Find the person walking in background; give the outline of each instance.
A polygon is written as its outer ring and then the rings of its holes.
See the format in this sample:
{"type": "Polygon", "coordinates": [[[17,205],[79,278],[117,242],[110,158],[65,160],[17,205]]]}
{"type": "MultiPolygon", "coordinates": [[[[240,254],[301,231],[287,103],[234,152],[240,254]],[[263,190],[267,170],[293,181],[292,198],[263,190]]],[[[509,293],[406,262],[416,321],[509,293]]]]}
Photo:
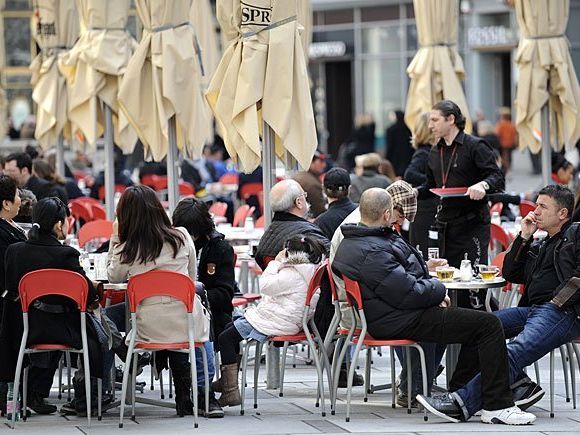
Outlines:
{"type": "Polygon", "coordinates": [[[317,217],[326,210],[327,201],[323,193],[322,184],[320,177],[324,172],[326,167],[326,155],[317,150],[314,155],[307,171],[301,171],[296,173],[292,178],[300,184],[308,196],[309,202],[311,205],[311,210],[313,217],[317,217]]]}
{"type": "Polygon", "coordinates": [[[498,136],[501,147],[501,151],[504,173],[507,174],[511,168],[511,155],[517,144],[517,131],[511,119],[511,112],[509,107],[501,107],[499,110],[499,119],[496,125],[496,135],[498,136]]]}
{"type": "Polygon", "coordinates": [[[400,110],[396,110],[389,115],[394,122],[391,126],[387,128],[385,133],[386,143],[386,157],[393,165],[396,175],[402,177],[411,160],[414,151],[411,145],[411,132],[404,121],[404,112],[400,110]]]}
{"type": "Polygon", "coordinates": [[[372,153],[359,156],[355,159],[357,168],[357,174],[351,177],[351,187],[349,197],[353,202],[359,202],[360,197],[364,191],[372,187],[386,188],[394,181],[382,174],[379,174],[378,169],[382,159],[378,153],[372,153]]]}
{"type": "MultiPolygon", "coordinates": [[[[422,185],[426,182],[426,173],[430,151],[435,142],[435,139],[429,127],[429,119],[430,113],[426,112],[419,117],[413,129],[412,146],[416,150],[404,175],[404,180],[414,187],[418,187],[422,185]]],[[[415,219],[410,226],[409,240],[412,246],[417,247],[421,251],[424,258],[428,258],[429,239],[428,234],[429,230],[435,221],[435,217],[438,201],[437,197],[432,196],[418,201],[417,213],[415,219]]]]}

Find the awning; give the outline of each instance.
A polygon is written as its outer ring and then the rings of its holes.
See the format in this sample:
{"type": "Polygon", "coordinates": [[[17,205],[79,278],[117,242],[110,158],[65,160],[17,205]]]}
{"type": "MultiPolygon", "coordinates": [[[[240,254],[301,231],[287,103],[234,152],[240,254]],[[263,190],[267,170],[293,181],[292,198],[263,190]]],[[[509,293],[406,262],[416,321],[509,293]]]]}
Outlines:
{"type": "Polygon", "coordinates": [[[260,136],[264,120],[275,132],[276,154],[282,158],[286,149],[303,168],[308,168],[317,145],[317,140],[304,47],[301,35],[305,30],[302,23],[311,21],[306,15],[309,10],[300,0],[217,0],[217,14],[224,37],[228,44],[217,70],[211,82],[206,96],[219,126],[224,133],[224,141],[229,154],[244,172],[252,172],[261,162],[261,151],[260,136]]]}
{"type": "Polygon", "coordinates": [[[461,83],[465,73],[463,63],[457,49],[458,19],[458,0],[414,0],[414,9],[419,42],[419,49],[407,69],[407,73],[410,79],[405,116],[405,122],[412,131],[420,115],[425,112],[429,112],[434,104],[445,99],[454,101],[460,108],[467,120],[466,131],[471,132],[471,124],[466,99],[461,83]]]}
{"type": "Polygon", "coordinates": [[[551,112],[556,116],[556,127],[551,129],[550,142],[555,148],[560,149],[565,146],[570,150],[580,138],[580,86],[569,51],[569,43],[565,35],[569,13],[569,0],[516,0],[516,13],[521,35],[516,57],[519,73],[516,97],[516,127],[518,131],[520,148],[528,147],[534,152],[541,150],[541,119],[540,112],[543,106],[549,102],[551,112]],[[555,135],[557,130],[558,140],[555,135]]]}
{"type": "Polygon", "coordinates": [[[35,3],[36,9],[31,22],[31,30],[34,38],[40,47],[42,52],[31,62],[30,69],[32,73],[31,82],[34,87],[32,96],[38,107],[37,113],[35,137],[42,148],[46,149],[52,146],[56,145],[59,134],[64,133],[65,137],[70,138],[70,124],[67,119],[68,95],[64,78],[58,70],[57,59],[64,55],[73,45],[78,35],[79,23],[74,0],[37,0],[35,3]]]}
{"type": "Polygon", "coordinates": [[[119,108],[127,117],[143,143],[146,154],[150,154],[155,161],[161,160],[167,153],[169,145],[169,119],[176,115],[177,145],[183,152],[199,154],[204,143],[208,139],[199,126],[205,125],[208,116],[201,92],[201,72],[193,26],[188,22],[192,0],[136,0],[137,11],[143,25],[143,32],[141,40],[133,56],[130,60],[120,85],[119,96],[119,108]]]}
{"type": "Polygon", "coordinates": [[[119,115],[117,97],[119,84],[132,54],[137,44],[126,29],[130,0],[103,1],[99,0],[77,0],[77,6],[81,20],[82,34],[70,51],[62,55],[59,60],[59,67],[67,82],[69,90],[69,119],[81,131],[90,145],[94,147],[97,139],[103,135],[105,122],[100,100],[112,108],[115,143],[128,153],[132,151],[137,140],[137,135],[123,114],[119,115]]]}

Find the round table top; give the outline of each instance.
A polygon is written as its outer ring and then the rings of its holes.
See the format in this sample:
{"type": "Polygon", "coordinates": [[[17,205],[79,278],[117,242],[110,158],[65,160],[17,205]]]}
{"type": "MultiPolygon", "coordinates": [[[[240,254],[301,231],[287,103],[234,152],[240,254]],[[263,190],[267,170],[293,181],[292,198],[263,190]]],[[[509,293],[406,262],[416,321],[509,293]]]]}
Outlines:
{"type": "Polygon", "coordinates": [[[507,282],[503,277],[497,277],[492,280],[488,281],[484,281],[480,279],[475,278],[470,281],[463,281],[456,279],[448,282],[442,281],[446,288],[452,290],[474,290],[479,289],[500,288],[505,286],[507,282]]]}
{"type": "Polygon", "coordinates": [[[226,240],[231,241],[259,241],[264,233],[264,228],[255,228],[249,231],[248,231],[243,227],[233,227],[230,225],[217,225],[216,230],[224,235],[226,240]]]}

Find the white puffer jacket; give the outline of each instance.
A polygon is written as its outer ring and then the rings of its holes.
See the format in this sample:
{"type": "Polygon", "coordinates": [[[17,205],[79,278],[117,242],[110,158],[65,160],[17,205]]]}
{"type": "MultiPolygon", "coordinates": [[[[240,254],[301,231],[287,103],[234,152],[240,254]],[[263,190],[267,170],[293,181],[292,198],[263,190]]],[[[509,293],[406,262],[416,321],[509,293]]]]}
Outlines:
{"type": "MultiPolygon", "coordinates": [[[[308,262],[307,254],[301,253],[291,255],[282,262],[274,260],[270,262],[260,278],[260,289],[263,297],[257,306],[248,308],[244,316],[252,326],[266,336],[293,335],[302,330],[302,319],[308,285],[318,265],[308,262]]],[[[309,317],[313,315],[319,295],[315,294],[312,299],[309,317]]]]}

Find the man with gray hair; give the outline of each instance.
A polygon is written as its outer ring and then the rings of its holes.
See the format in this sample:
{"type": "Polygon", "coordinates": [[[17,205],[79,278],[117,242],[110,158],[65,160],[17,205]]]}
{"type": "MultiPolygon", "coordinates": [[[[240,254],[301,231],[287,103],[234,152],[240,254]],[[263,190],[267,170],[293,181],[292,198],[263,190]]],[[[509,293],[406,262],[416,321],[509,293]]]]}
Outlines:
{"type": "Polygon", "coordinates": [[[307,201],[307,194],[296,180],[288,179],[279,182],[273,186],[270,192],[270,201],[274,214],[272,222],[263,235],[258,246],[255,258],[257,263],[264,270],[269,259],[274,258],[283,248],[285,241],[290,237],[297,234],[310,235],[320,239],[324,244],[328,252],[330,243],[319,227],[306,220],[310,207],[307,201]]]}
{"type": "MultiPolygon", "coordinates": [[[[362,194],[359,207],[361,215],[360,224],[346,224],[341,227],[344,238],[337,250],[332,267],[335,272],[358,282],[362,298],[364,314],[367,321],[368,333],[375,339],[408,339],[416,341],[446,344],[472,344],[477,351],[481,372],[481,389],[473,393],[481,397],[482,409],[481,420],[486,423],[529,424],[535,420],[535,416],[516,407],[510,389],[506,345],[501,322],[491,313],[452,307],[444,285],[437,279],[430,276],[427,266],[420,253],[395,232],[391,228],[393,209],[390,195],[383,189],[371,188],[362,194]]],[[[417,396],[417,400],[431,412],[449,421],[456,422],[465,421],[472,416],[463,405],[470,399],[463,388],[451,393],[437,397],[417,396]]]]}

